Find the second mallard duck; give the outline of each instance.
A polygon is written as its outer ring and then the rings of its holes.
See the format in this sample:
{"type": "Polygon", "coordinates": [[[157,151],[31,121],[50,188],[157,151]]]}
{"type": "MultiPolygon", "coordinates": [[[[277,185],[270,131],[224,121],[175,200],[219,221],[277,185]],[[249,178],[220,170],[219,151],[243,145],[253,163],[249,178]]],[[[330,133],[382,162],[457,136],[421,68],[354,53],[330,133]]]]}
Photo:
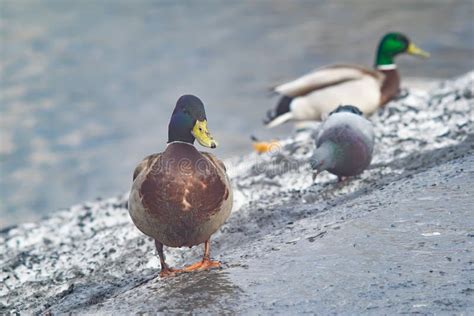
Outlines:
{"type": "Polygon", "coordinates": [[[290,82],[276,86],[272,90],[282,96],[275,110],[269,111],[265,123],[269,127],[273,127],[289,121],[321,120],[342,104],[355,104],[367,117],[398,94],[400,83],[400,77],[394,59],[398,55],[404,53],[424,57],[429,57],[428,53],[415,46],[406,36],[400,33],[388,33],[381,40],[378,47],[375,64],[375,70],[357,65],[334,65],[321,68],[290,82]]]}

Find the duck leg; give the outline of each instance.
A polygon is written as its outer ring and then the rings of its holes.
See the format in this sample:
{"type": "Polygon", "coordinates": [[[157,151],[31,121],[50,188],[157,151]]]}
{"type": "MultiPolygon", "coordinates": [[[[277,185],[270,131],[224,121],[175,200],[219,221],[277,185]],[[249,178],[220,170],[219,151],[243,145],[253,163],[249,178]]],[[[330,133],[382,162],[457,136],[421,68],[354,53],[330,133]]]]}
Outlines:
{"type": "Polygon", "coordinates": [[[171,268],[166,264],[165,260],[165,256],[163,250],[163,244],[156,240],[155,241],[155,245],[160,259],[161,269],[160,273],[160,277],[169,277],[174,276],[181,270],[178,270],[171,268]]]}
{"type": "Polygon", "coordinates": [[[338,176],[338,182],[341,183],[347,181],[349,177],[345,176],[338,176]]]}
{"type": "Polygon", "coordinates": [[[202,261],[196,263],[182,269],[182,271],[186,272],[190,272],[208,270],[213,268],[217,268],[221,267],[221,263],[218,261],[212,261],[210,258],[210,241],[209,239],[205,242],[204,249],[204,253],[202,261]]]}

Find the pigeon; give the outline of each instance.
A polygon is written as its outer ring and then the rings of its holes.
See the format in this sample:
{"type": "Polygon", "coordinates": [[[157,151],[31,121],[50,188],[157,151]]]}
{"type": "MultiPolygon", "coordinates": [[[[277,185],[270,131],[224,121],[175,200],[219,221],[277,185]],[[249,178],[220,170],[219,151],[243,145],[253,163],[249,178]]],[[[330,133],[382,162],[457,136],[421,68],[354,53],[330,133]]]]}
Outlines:
{"type": "Polygon", "coordinates": [[[330,113],[328,117],[323,123],[316,139],[316,148],[310,160],[310,164],[313,171],[313,182],[319,173],[325,170],[337,176],[340,182],[348,177],[357,175],[363,172],[369,165],[371,161],[374,145],[374,137],[373,126],[371,122],[363,117],[363,113],[356,106],[350,105],[342,105],[330,113]]]}

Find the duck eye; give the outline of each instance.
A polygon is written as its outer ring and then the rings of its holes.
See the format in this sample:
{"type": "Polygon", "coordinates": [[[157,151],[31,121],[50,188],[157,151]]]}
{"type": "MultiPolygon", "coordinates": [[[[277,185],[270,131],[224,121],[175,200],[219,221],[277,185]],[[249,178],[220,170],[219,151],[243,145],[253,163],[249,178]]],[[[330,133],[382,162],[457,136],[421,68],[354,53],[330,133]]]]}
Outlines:
{"type": "Polygon", "coordinates": [[[201,131],[202,133],[202,128],[200,127],[199,126],[199,131],[201,131]]]}

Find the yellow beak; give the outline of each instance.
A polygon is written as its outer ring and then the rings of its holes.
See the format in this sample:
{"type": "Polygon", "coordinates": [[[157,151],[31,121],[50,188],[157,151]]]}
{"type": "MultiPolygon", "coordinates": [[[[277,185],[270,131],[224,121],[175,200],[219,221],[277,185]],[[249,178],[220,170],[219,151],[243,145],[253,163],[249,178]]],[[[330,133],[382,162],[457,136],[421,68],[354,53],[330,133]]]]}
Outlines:
{"type": "Polygon", "coordinates": [[[207,120],[205,120],[201,121],[197,120],[192,130],[193,135],[199,143],[200,144],[205,147],[212,148],[216,148],[218,144],[217,143],[213,138],[208,130],[207,125],[207,120]]]}
{"type": "Polygon", "coordinates": [[[429,58],[430,56],[431,55],[427,52],[417,47],[415,44],[411,43],[410,43],[406,52],[411,55],[413,55],[425,58],[429,58]]]}

